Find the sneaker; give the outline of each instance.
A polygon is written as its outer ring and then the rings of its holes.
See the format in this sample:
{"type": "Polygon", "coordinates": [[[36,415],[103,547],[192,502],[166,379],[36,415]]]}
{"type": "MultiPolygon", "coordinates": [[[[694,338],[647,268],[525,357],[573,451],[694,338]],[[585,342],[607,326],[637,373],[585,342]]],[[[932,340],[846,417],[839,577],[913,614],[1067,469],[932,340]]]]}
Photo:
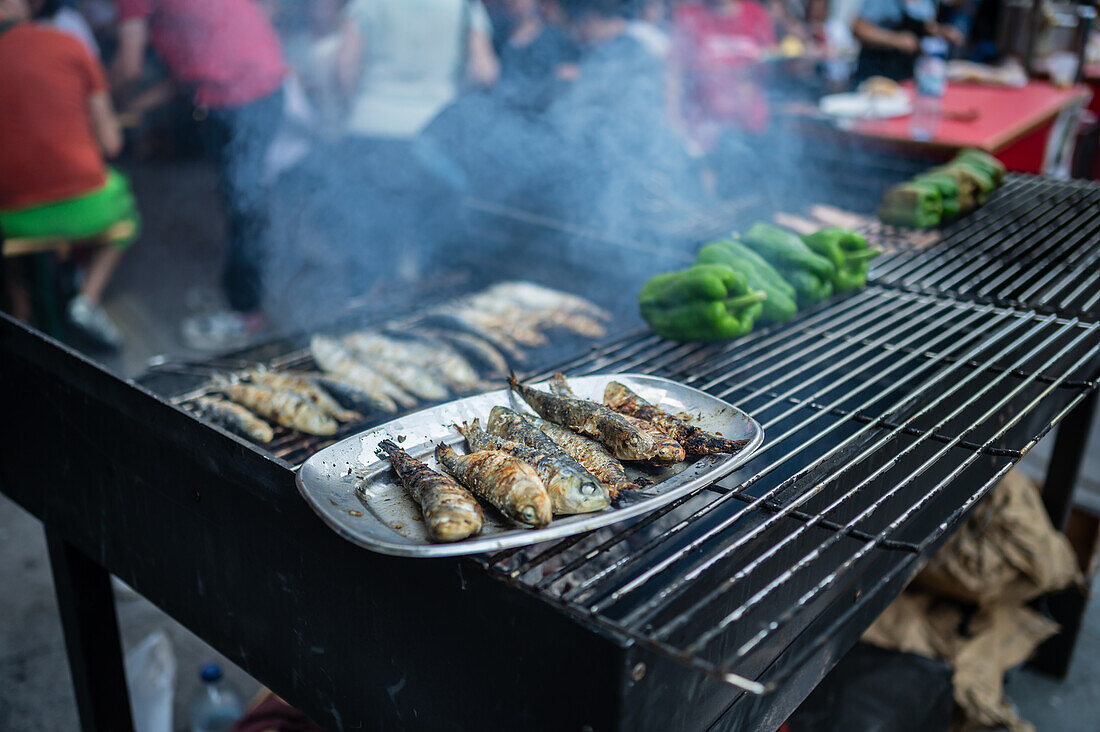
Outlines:
{"type": "Polygon", "coordinates": [[[213,352],[229,350],[245,346],[257,336],[264,328],[264,317],[259,313],[248,314],[228,310],[191,316],[184,320],[181,327],[182,335],[185,344],[193,349],[213,352]]]}
{"type": "Polygon", "coordinates": [[[82,295],[78,295],[69,302],[67,313],[70,323],[84,336],[100,346],[113,351],[118,350],[122,344],[121,332],[102,307],[93,305],[82,295]]]}

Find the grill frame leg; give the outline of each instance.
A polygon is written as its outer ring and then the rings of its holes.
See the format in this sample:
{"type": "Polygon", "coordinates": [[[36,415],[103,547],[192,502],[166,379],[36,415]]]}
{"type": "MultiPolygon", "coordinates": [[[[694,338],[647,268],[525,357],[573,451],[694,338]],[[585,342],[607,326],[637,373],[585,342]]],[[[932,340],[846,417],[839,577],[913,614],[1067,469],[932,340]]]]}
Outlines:
{"type": "MultiPolygon", "coordinates": [[[[1073,504],[1073,494],[1083,464],[1096,407],[1098,392],[1094,390],[1059,424],[1042,493],[1044,506],[1055,528],[1065,532],[1073,504]]],[[[1089,591],[1072,587],[1040,598],[1040,605],[1061,627],[1058,633],[1046,641],[1038,648],[1029,665],[1038,671],[1063,679],[1068,673],[1085,612],[1089,601],[1089,591]]]]}
{"type": "Polygon", "coordinates": [[[83,732],[134,732],[126,683],[120,635],[109,573],[67,541],[56,529],[46,526],[45,534],[79,717],[83,732]]]}

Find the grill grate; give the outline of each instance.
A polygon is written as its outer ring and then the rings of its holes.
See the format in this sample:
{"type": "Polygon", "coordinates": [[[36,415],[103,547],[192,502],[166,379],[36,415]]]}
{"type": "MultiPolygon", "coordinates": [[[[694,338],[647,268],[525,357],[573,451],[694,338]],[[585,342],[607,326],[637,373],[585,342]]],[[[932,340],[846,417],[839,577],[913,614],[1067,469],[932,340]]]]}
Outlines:
{"type": "MultiPolygon", "coordinates": [[[[605,624],[660,652],[751,692],[764,693],[782,680],[784,672],[755,682],[787,643],[869,566],[895,554],[878,587],[908,564],[895,557],[923,555],[1006,471],[1095,386],[1093,376],[1100,359],[1100,323],[873,287],[810,313],[784,328],[760,332],[721,347],[669,343],[647,334],[634,334],[562,365],[569,374],[638,370],[672,377],[734,402],[762,422],[768,435],[762,451],[732,476],[636,521],[551,544],[506,551],[485,559],[485,565],[589,618],[605,624]]],[[[817,636],[812,646],[828,642],[828,633],[817,636]]]]}
{"type": "Polygon", "coordinates": [[[922,249],[889,254],[876,262],[871,275],[876,283],[913,291],[948,293],[969,299],[1093,319],[1100,317],[1100,194],[1100,185],[1084,182],[1069,182],[1022,176],[1009,176],[1004,187],[997,191],[979,211],[943,229],[941,241],[922,249]]]}

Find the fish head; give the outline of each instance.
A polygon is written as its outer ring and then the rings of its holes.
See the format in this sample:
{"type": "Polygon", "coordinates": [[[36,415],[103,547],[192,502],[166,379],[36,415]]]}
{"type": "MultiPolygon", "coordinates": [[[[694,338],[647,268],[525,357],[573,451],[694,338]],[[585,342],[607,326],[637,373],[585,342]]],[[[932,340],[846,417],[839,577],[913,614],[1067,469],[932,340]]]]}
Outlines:
{"type": "Polygon", "coordinates": [[[554,512],[560,514],[574,514],[587,513],[602,510],[610,505],[610,498],[608,488],[598,481],[578,475],[559,476],[561,486],[553,486],[552,494],[554,498],[554,512]]]}
{"type": "Polygon", "coordinates": [[[437,539],[445,542],[462,540],[476,533],[481,529],[482,523],[479,516],[467,512],[449,511],[433,516],[434,533],[437,539]]]}
{"type": "Polygon", "coordinates": [[[686,455],[684,448],[678,444],[662,444],[657,448],[655,460],[662,463],[668,463],[672,464],[681,462],[685,459],[686,455]]]}
{"type": "Polygon", "coordinates": [[[655,441],[651,436],[636,430],[631,430],[625,436],[622,442],[624,455],[634,455],[639,457],[629,459],[647,459],[656,453],[657,447],[655,441]]]}
{"type": "Polygon", "coordinates": [[[549,495],[541,483],[536,481],[515,490],[514,513],[514,518],[533,527],[540,527],[549,524],[552,518],[552,505],[549,495]]]}

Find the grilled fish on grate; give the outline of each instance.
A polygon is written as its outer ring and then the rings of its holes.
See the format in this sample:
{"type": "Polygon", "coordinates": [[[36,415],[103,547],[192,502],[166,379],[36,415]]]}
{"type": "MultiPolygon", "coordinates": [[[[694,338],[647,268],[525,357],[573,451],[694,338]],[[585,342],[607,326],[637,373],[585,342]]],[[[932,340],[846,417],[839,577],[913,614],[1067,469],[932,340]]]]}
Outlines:
{"type": "Polygon", "coordinates": [[[233,432],[249,439],[263,443],[270,442],[274,436],[272,427],[241,405],[217,397],[201,396],[193,401],[196,413],[203,418],[220,425],[233,432]]]}

